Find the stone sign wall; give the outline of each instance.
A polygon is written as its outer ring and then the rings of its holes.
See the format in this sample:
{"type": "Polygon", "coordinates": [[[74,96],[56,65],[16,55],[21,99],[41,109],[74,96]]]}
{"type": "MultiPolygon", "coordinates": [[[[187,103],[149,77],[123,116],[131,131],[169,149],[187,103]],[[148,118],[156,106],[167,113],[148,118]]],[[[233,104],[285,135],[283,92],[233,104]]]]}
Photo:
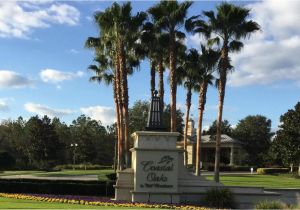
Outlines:
{"type": "Polygon", "coordinates": [[[136,169],[137,174],[135,180],[135,191],[154,192],[177,192],[178,166],[178,152],[166,151],[165,152],[159,151],[144,151],[140,152],[138,150],[136,154],[137,156],[137,171],[136,169]]]}

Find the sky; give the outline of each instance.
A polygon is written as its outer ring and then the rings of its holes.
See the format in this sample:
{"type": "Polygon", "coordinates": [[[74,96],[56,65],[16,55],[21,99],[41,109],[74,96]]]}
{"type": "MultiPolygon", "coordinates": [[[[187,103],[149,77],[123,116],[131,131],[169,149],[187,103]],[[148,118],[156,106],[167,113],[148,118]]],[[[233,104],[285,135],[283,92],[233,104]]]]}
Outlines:
{"type": "MultiPolygon", "coordinates": [[[[102,11],[111,5],[112,1],[54,1],[50,0],[38,1],[1,1],[0,7],[0,119],[16,119],[19,115],[28,120],[33,115],[56,117],[69,124],[80,115],[84,114],[102,122],[103,126],[111,124],[115,121],[115,114],[112,87],[97,83],[92,83],[88,80],[93,74],[87,70],[88,65],[93,64],[93,51],[84,48],[85,40],[91,36],[95,37],[99,35],[99,30],[93,20],[93,14],[97,11],[102,11]]],[[[265,1],[233,1],[232,3],[245,6],[251,9],[251,18],[261,25],[261,30],[244,41],[244,49],[239,53],[230,55],[235,70],[229,75],[226,91],[223,119],[227,119],[234,128],[244,116],[260,114],[272,120],[272,129],[276,130],[279,124],[280,115],[293,108],[299,100],[300,92],[300,1],[285,1],[267,0],[265,1]]],[[[129,95],[130,107],[136,100],[150,100],[150,73],[148,60],[144,60],[133,75],[129,77],[129,95]]],[[[218,97],[217,91],[214,87],[210,87],[207,94],[207,100],[204,118],[204,128],[208,127],[217,117],[218,97]]],[[[189,11],[189,16],[201,14],[203,10],[213,10],[221,1],[195,1],[189,11]]],[[[189,48],[199,49],[200,43],[206,41],[198,35],[187,34],[185,41],[189,48]]],[[[132,3],[134,13],[145,10],[158,2],[150,1],[136,1],[132,3]]],[[[185,113],[185,100],[186,92],[183,87],[178,87],[177,106],[185,113]]],[[[194,92],[192,100],[192,118],[197,121],[198,113],[198,95],[194,92]]],[[[165,101],[169,104],[169,85],[167,81],[168,69],[165,74],[165,101]]]]}

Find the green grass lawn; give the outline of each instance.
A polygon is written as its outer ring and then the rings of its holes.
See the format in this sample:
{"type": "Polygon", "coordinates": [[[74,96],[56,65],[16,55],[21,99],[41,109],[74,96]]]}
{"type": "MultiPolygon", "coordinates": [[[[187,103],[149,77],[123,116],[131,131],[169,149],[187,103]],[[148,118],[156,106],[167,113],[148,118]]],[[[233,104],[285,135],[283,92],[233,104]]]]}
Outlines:
{"type": "MultiPolygon", "coordinates": [[[[220,181],[227,186],[252,186],[270,188],[300,188],[300,178],[297,179],[288,174],[274,175],[247,175],[221,175],[220,181]]],[[[113,170],[107,169],[103,170],[64,170],[55,172],[33,171],[7,171],[0,173],[0,177],[10,175],[18,175],[27,174],[38,177],[59,177],[76,176],[93,175],[97,175],[99,180],[104,181],[108,180],[106,176],[108,174],[113,173],[113,170]]],[[[214,178],[211,176],[206,176],[210,181],[214,178]]]]}
{"type": "Polygon", "coordinates": [[[106,176],[105,175],[115,172],[111,169],[106,169],[104,170],[65,170],[53,172],[39,171],[5,171],[1,173],[0,174],[0,178],[1,176],[18,175],[30,175],[38,177],[61,177],[76,176],[93,175],[97,175],[99,179],[99,180],[104,181],[108,180],[106,176]]]}
{"type": "MultiPolygon", "coordinates": [[[[300,188],[300,181],[299,177],[298,179],[294,177],[285,175],[224,175],[220,177],[220,182],[227,186],[253,186],[257,187],[274,188],[300,188]]],[[[213,176],[206,176],[208,180],[213,180],[213,176]]]]}
{"type": "Polygon", "coordinates": [[[37,173],[41,173],[43,171],[32,171],[28,170],[24,171],[20,170],[21,171],[6,171],[0,172],[0,177],[3,176],[18,175],[33,175],[37,173]]]}
{"type": "Polygon", "coordinates": [[[33,174],[35,176],[43,177],[48,176],[46,177],[61,176],[74,176],[91,175],[97,175],[113,173],[114,171],[110,169],[107,169],[103,170],[65,170],[54,172],[41,172],[33,174]]]}
{"type": "MultiPolygon", "coordinates": [[[[53,202],[53,203],[48,202],[36,201],[26,200],[20,199],[4,198],[0,197],[0,209],[139,209],[138,207],[134,208],[135,207],[127,207],[129,208],[121,207],[113,207],[97,206],[85,205],[73,204],[57,203],[53,202]]],[[[142,208],[146,210],[148,209],[149,210],[151,208],[142,208]]]]}

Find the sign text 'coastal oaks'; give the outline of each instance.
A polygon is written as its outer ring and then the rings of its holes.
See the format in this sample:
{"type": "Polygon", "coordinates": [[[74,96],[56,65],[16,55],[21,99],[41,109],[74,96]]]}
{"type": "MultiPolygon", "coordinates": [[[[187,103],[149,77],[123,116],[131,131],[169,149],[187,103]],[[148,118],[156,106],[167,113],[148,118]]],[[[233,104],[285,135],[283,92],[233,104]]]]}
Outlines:
{"type": "Polygon", "coordinates": [[[169,181],[169,177],[174,169],[174,158],[173,158],[169,155],[165,155],[158,161],[151,160],[147,161],[141,161],[142,169],[146,174],[146,181],[145,183],[140,185],[141,188],[173,188],[173,186],[169,181]]]}

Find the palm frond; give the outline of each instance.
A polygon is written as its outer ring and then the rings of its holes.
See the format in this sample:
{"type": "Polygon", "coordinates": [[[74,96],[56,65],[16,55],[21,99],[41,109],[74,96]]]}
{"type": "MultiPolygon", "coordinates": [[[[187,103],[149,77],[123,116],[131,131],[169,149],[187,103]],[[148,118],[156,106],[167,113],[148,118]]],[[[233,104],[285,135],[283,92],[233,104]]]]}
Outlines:
{"type": "Polygon", "coordinates": [[[229,45],[229,51],[232,52],[240,52],[244,45],[242,42],[235,40],[234,40],[230,42],[229,45]]]}

